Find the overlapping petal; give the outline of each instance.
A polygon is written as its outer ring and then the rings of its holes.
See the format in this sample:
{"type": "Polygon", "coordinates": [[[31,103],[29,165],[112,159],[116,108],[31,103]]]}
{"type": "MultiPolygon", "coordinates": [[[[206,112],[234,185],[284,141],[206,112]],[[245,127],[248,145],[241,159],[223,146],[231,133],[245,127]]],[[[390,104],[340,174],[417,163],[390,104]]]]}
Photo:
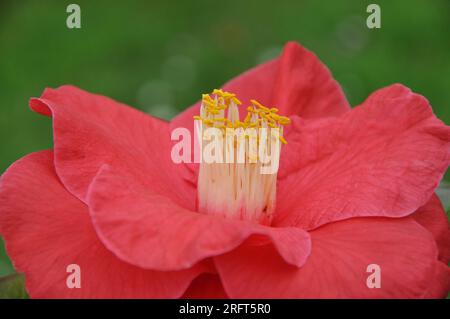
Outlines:
{"type": "Polygon", "coordinates": [[[53,154],[49,150],[31,154],[13,164],[0,180],[0,233],[5,239],[8,253],[14,263],[16,270],[25,274],[27,291],[34,298],[175,298],[181,296],[189,285],[199,274],[211,270],[202,264],[187,270],[172,272],[162,272],[147,270],[128,264],[120,260],[101,243],[94,230],[86,205],[66,191],[56,175],[53,166],[53,154]],[[81,288],[68,288],[66,281],[69,275],[66,267],[72,264],[80,265],[81,288]]]}
{"type": "Polygon", "coordinates": [[[372,216],[403,217],[410,214],[427,202],[442,178],[450,162],[450,128],[435,117],[426,99],[398,84],[378,91],[372,95],[360,106],[338,118],[314,121],[295,120],[289,136],[289,143],[285,148],[290,150],[281,155],[287,158],[279,165],[284,165],[285,172],[278,181],[277,216],[273,224],[280,226],[296,225],[305,229],[313,229],[324,224],[353,217],[372,216]]]}
{"type": "Polygon", "coordinates": [[[450,260],[450,225],[447,216],[438,196],[435,193],[428,202],[417,210],[412,216],[416,221],[432,233],[439,249],[439,258],[443,263],[448,264],[450,260]]]}
{"type": "Polygon", "coordinates": [[[264,243],[266,237],[270,239],[278,252],[287,263],[298,266],[302,266],[310,253],[310,239],[308,233],[298,228],[292,227],[276,229],[242,221],[237,221],[194,212],[179,206],[168,198],[156,194],[132,178],[118,174],[111,167],[103,167],[90,187],[88,202],[94,225],[103,243],[121,259],[134,265],[155,270],[176,270],[190,268],[196,263],[206,258],[227,252],[237,247],[250,237],[256,237],[258,244],[264,243]]]}
{"type": "Polygon", "coordinates": [[[56,172],[68,190],[82,200],[86,202],[86,196],[89,185],[101,166],[107,164],[124,171],[143,182],[156,193],[165,195],[185,207],[193,208],[195,204],[195,188],[178,177],[179,168],[171,159],[171,149],[169,125],[163,121],[149,116],[137,110],[103,96],[92,94],[71,86],[63,86],[57,89],[46,89],[40,98],[31,99],[30,107],[35,111],[53,118],[55,164],[56,172]]]}
{"type": "MultiPolygon", "coordinates": [[[[227,294],[232,298],[419,298],[428,292],[430,282],[436,277],[437,249],[434,240],[429,232],[410,218],[395,219],[379,218],[355,218],[349,220],[328,224],[311,232],[312,244],[311,254],[304,266],[300,268],[291,267],[278,258],[273,258],[274,252],[270,246],[258,247],[243,246],[229,253],[215,258],[215,263],[227,294]],[[373,263],[380,267],[381,288],[369,288],[366,281],[373,272],[367,272],[367,267],[373,263]]],[[[440,290],[436,286],[433,291],[440,290]]],[[[439,277],[445,276],[439,272],[439,277]]]]}

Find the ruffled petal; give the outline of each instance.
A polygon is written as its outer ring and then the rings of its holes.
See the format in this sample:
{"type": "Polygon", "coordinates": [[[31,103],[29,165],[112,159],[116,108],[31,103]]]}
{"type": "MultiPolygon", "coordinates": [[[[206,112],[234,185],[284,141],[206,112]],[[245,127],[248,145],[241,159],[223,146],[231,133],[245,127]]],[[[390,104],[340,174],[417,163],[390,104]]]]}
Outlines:
{"type": "Polygon", "coordinates": [[[427,202],[438,185],[450,162],[450,128],[435,117],[426,99],[399,85],[394,85],[376,92],[360,106],[339,118],[311,122],[297,119],[288,137],[289,143],[285,148],[291,148],[287,154],[291,159],[280,164],[289,166],[278,181],[277,211],[274,225],[281,226],[296,225],[305,229],[312,229],[324,224],[353,217],[370,216],[403,217],[410,214],[427,202]]]}
{"type": "Polygon", "coordinates": [[[128,264],[120,260],[101,243],[94,231],[86,205],[69,193],[62,185],[55,173],[53,163],[53,154],[50,150],[31,154],[13,164],[0,180],[0,232],[6,243],[6,247],[17,271],[25,274],[27,291],[32,298],[176,298],[182,295],[193,279],[205,271],[211,271],[202,264],[187,270],[172,272],[161,272],[142,269],[128,264]],[[71,273],[67,273],[67,267],[73,264],[79,264],[81,288],[68,288],[66,282],[71,273]]]}
{"type": "Polygon", "coordinates": [[[289,42],[286,45],[282,54],[278,60],[278,67],[277,74],[272,87],[272,99],[269,103],[277,106],[280,110],[280,114],[291,115],[297,115],[308,119],[312,118],[331,117],[338,116],[343,114],[351,109],[340,86],[332,77],[331,73],[325,65],[320,62],[316,55],[294,42],[289,42]]]}
{"type": "Polygon", "coordinates": [[[443,263],[448,264],[450,260],[450,228],[448,219],[440,200],[436,194],[433,194],[430,200],[423,206],[416,211],[412,216],[416,221],[432,233],[439,249],[439,258],[443,263]]]}
{"type": "Polygon", "coordinates": [[[433,239],[429,232],[410,218],[397,219],[377,218],[357,218],[328,224],[311,232],[312,244],[311,254],[303,267],[295,268],[287,265],[278,258],[270,246],[260,247],[243,246],[229,253],[214,258],[216,266],[226,292],[232,298],[421,298],[428,289],[430,282],[435,275],[435,264],[437,260],[437,250],[433,239]],[[380,269],[380,288],[369,288],[366,282],[372,283],[374,271],[368,268],[369,265],[378,265],[380,269]]]}
{"type": "Polygon", "coordinates": [[[121,176],[113,171],[111,167],[104,167],[95,179],[90,189],[88,202],[93,222],[99,236],[105,245],[120,258],[125,261],[140,267],[157,270],[176,270],[190,268],[196,263],[206,258],[227,252],[235,248],[252,235],[258,237],[258,245],[265,238],[269,238],[286,262],[300,267],[305,261],[310,251],[310,242],[308,233],[298,228],[289,227],[276,229],[246,222],[227,219],[194,212],[181,207],[165,197],[155,194],[149,189],[127,176],[121,176]]]}
{"type": "Polygon", "coordinates": [[[30,106],[34,111],[53,117],[55,164],[56,172],[67,189],[81,200],[86,202],[86,195],[89,185],[101,166],[107,164],[114,166],[118,170],[122,170],[132,175],[145,183],[157,193],[168,196],[181,205],[192,208],[195,203],[195,188],[190,184],[183,181],[178,175],[179,168],[171,159],[171,146],[169,126],[166,122],[149,116],[141,112],[106,97],[89,93],[72,86],[63,86],[57,89],[46,89],[40,98],[30,99],[30,106]]]}

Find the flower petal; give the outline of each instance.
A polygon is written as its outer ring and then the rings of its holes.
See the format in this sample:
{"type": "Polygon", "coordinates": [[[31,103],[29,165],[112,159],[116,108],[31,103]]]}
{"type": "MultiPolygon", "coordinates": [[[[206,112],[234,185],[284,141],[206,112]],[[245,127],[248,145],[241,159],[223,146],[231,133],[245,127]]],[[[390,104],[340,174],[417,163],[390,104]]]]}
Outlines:
{"type": "Polygon", "coordinates": [[[276,105],[280,110],[281,113],[288,115],[298,115],[304,118],[316,118],[337,116],[341,115],[350,110],[348,103],[338,83],[333,79],[331,74],[327,67],[320,62],[316,55],[294,42],[289,42],[285,47],[283,52],[278,61],[278,66],[277,75],[272,87],[272,99],[269,103],[276,105]]]}
{"type": "Polygon", "coordinates": [[[432,233],[437,243],[439,250],[439,258],[443,263],[448,264],[450,260],[450,231],[449,222],[440,200],[436,194],[433,194],[430,200],[423,206],[418,209],[415,213],[411,215],[416,221],[432,233]]]}
{"type": "Polygon", "coordinates": [[[304,266],[300,268],[295,268],[285,264],[279,258],[275,258],[273,249],[269,246],[263,247],[243,246],[229,253],[214,258],[216,266],[226,292],[232,298],[420,298],[427,290],[431,279],[435,274],[435,263],[437,259],[437,251],[433,238],[425,229],[409,218],[398,219],[376,218],[357,218],[328,224],[311,232],[312,244],[311,254],[304,266]],[[369,273],[366,268],[372,264],[380,265],[381,288],[369,288],[367,284],[369,276],[374,274],[372,269],[369,273]]]}
{"type": "Polygon", "coordinates": [[[287,263],[300,266],[304,263],[309,253],[310,247],[309,235],[304,231],[298,228],[286,228],[274,229],[269,227],[202,214],[188,210],[177,205],[169,199],[154,193],[128,176],[121,176],[113,171],[111,167],[103,167],[95,179],[90,189],[88,202],[93,222],[99,236],[106,246],[120,258],[125,261],[143,268],[166,271],[190,268],[196,263],[206,258],[232,250],[252,235],[259,235],[258,242],[265,238],[270,238],[279,253],[287,263]]]}
{"type": "Polygon", "coordinates": [[[56,172],[67,189],[81,200],[85,201],[88,187],[100,167],[104,164],[108,164],[132,174],[135,178],[147,183],[155,192],[170,197],[178,203],[191,208],[195,200],[195,188],[178,177],[178,168],[171,159],[171,147],[169,127],[168,123],[151,117],[132,108],[103,96],[92,94],[71,86],[63,86],[55,90],[47,88],[40,98],[30,99],[30,106],[34,111],[46,115],[51,115],[53,119],[55,158],[56,172]]]}
{"type": "Polygon", "coordinates": [[[450,289],[450,267],[440,261],[436,261],[435,266],[435,274],[429,284],[429,286],[426,292],[423,296],[423,298],[430,299],[443,298],[447,297],[450,289]]]}
{"type": "Polygon", "coordinates": [[[0,181],[0,233],[4,237],[8,253],[12,260],[17,271],[25,273],[27,292],[34,298],[175,298],[181,296],[194,278],[207,269],[202,264],[187,270],[174,272],[161,272],[142,269],[123,262],[104,247],[94,231],[86,205],[69,193],[64,188],[55,173],[53,163],[53,153],[49,151],[42,151],[27,156],[13,164],[2,177],[0,181]],[[67,267],[72,264],[80,265],[81,288],[69,289],[66,283],[68,276],[67,267]]]}
{"type": "Polygon", "coordinates": [[[228,297],[225,292],[221,283],[219,275],[207,274],[203,274],[198,277],[192,282],[186,293],[180,298],[185,299],[227,299],[228,297]]]}
{"type": "Polygon", "coordinates": [[[282,226],[296,225],[305,229],[311,229],[330,222],[360,216],[376,216],[401,217],[412,213],[427,202],[438,185],[450,162],[450,127],[446,126],[434,116],[426,99],[399,85],[395,85],[376,92],[357,108],[337,119],[323,120],[311,124],[305,121],[293,125],[298,130],[286,147],[292,147],[290,154],[297,162],[292,160],[284,165],[291,165],[288,176],[281,176],[278,182],[277,214],[273,225],[282,226]]]}

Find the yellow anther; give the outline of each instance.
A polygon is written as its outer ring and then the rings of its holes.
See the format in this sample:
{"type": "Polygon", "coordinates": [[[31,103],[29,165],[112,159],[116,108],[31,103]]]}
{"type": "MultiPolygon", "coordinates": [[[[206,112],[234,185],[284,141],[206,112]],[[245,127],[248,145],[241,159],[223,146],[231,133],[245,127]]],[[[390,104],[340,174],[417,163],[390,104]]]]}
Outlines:
{"type": "Polygon", "coordinates": [[[257,101],[253,99],[251,100],[250,101],[250,102],[260,108],[265,111],[270,111],[270,109],[264,106],[260,103],[257,101]]]}
{"type": "Polygon", "coordinates": [[[212,114],[216,115],[220,114],[220,111],[216,109],[211,109],[208,111],[212,114]]]}
{"type": "Polygon", "coordinates": [[[280,116],[278,114],[272,113],[271,115],[271,119],[272,118],[275,120],[279,120],[280,116]]]}
{"type": "Polygon", "coordinates": [[[261,118],[266,119],[267,119],[267,116],[264,111],[259,111],[258,114],[261,118]]]}
{"type": "MultiPolygon", "coordinates": [[[[222,129],[233,128],[260,128],[264,127],[277,128],[291,123],[291,121],[288,117],[279,115],[276,113],[280,110],[275,107],[269,108],[263,105],[254,99],[250,100],[251,105],[247,107],[247,113],[243,121],[236,120],[232,121],[227,117],[231,115],[230,111],[226,112],[224,111],[233,103],[236,105],[241,105],[241,101],[238,100],[235,94],[221,90],[223,89],[214,89],[211,94],[202,94],[202,106],[205,118],[197,115],[193,117],[196,120],[200,120],[206,125],[222,129]]],[[[280,140],[283,144],[287,144],[287,142],[281,135],[280,140]]]]}
{"type": "Polygon", "coordinates": [[[279,136],[279,140],[284,144],[285,144],[286,146],[287,142],[283,136],[279,136]]]}
{"type": "Polygon", "coordinates": [[[267,121],[271,122],[273,124],[277,123],[276,122],[271,115],[267,115],[266,117],[267,121]]]}
{"type": "Polygon", "coordinates": [[[254,105],[259,107],[261,104],[257,101],[253,99],[251,99],[250,102],[254,105]]]}
{"type": "Polygon", "coordinates": [[[224,96],[223,95],[224,92],[220,89],[214,89],[212,93],[212,94],[220,96],[224,96]]]}
{"type": "Polygon", "coordinates": [[[222,95],[224,98],[231,98],[236,96],[235,94],[227,92],[223,92],[222,95]]]}
{"type": "Polygon", "coordinates": [[[234,127],[237,128],[243,127],[243,123],[238,120],[234,123],[234,127]]]}
{"type": "Polygon", "coordinates": [[[235,97],[232,97],[231,100],[237,105],[241,105],[242,104],[240,100],[235,97]]]}
{"type": "Polygon", "coordinates": [[[283,116],[279,116],[278,123],[282,125],[286,125],[291,123],[291,120],[287,117],[283,116]]]}
{"type": "Polygon", "coordinates": [[[212,101],[208,100],[203,100],[203,103],[208,106],[213,108],[217,106],[215,104],[214,101],[210,100],[212,101]]]}

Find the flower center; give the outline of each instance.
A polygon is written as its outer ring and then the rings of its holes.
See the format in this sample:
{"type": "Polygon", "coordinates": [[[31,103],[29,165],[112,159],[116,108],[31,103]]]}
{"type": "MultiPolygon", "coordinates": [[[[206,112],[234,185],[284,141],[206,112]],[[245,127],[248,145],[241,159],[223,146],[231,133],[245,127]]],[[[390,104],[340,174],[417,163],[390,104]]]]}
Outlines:
{"type": "Polygon", "coordinates": [[[244,120],[240,120],[238,107],[242,104],[234,94],[215,89],[211,94],[203,94],[200,115],[194,116],[196,132],[202,156],[199,169],[197,197],[198,210],[203,213],[220,215],[229,218],[251,221],[267,225],[271,223],[272,218],[275,207],[277,174],[279,162],[281,143],[288,144],[283,135],[283,126],[291,123],[290,119],[277,113],[279,109],[266,107],[255,100],[251,100],[251,105],[246,108],[247,113],[244,120]]]}

